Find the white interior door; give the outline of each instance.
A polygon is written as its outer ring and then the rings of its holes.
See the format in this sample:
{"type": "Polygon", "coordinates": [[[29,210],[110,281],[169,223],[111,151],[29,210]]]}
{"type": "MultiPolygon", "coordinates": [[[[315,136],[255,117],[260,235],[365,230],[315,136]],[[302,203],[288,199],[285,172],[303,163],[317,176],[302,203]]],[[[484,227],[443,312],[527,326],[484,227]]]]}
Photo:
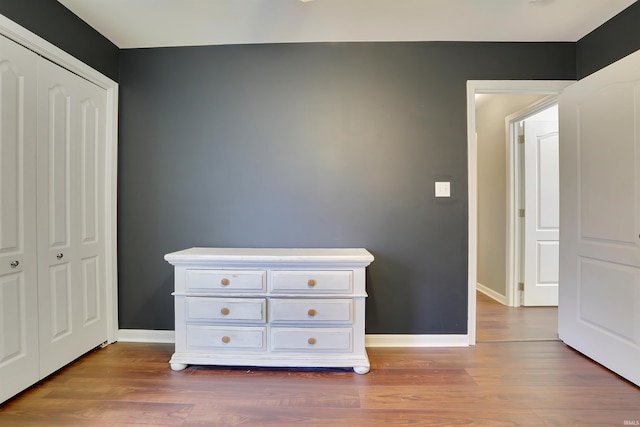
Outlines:
{"type": "Polygon", "coordinates": [[[558,305],[559,221],[559,171],[557,106],[524,120],[525,144],[525,198],[524,291],[523,306],[554,306],[558,305]]]}
{"type": "Polygon", "coordinates": [[[38,357],[36,226],[36,144],[37,56],[32,52],[0,35],[0,403],[39,380],[38,357]]]}
{"type": "Polygon", "coordinates": [[[640,52],[636,52],[567,88],[560,98],[559,107],[561,137],[560,154],[561,229],[560,244],[559,334],[564,342],[640,386],[640,141],[640,109],[640,52]]]}
{"type": "Polygon", "coordinates": [[[103,166],[105,129],[105,96],[104,91],[64,69],[42,58],[39,62],[38,147],[38,228],[40,343],[40,369],[43,376],[48,375],[106,340],[107,336],[105,302],[103,226],[104,228],[104,177],[103,166]]]}

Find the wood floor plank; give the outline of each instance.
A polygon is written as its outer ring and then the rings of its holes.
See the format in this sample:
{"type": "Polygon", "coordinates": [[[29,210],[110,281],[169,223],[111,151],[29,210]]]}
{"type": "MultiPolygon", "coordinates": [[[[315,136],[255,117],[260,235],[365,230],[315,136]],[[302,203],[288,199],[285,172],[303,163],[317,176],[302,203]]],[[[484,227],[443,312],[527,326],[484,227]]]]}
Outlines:
{"type": "Polygon", "coordinates": [[[28,405],[14,404],[2,409],[0,413],[0,425],[7,426],[62,426],[85,425],[90,426],[113,425],[182,426],[193,408],[193,404],[157,403],[124,401],[120,402],[96,400],[84,400],[80,402],[75,399],[45,399],[30,401],[28,405]]]}
{"type": "Polygon", "coordinates": [[[471,414],[462,411],[428,410],[362,409],[356,411],[347,409],[337,409],[320,413],[307,411],[303,408],[288,407],[282,408],[271,407],[258,411],[249,410],[245,407],[196,405],[185,426],[195,427],[216,425],[217,426],[247,426],[280,427],[292,425],[319,426],[377,427],[392,426],[439,426],[443,427],[450,426],[542,426],[546,425],[532,411],[522,410],[509,413],[483,411],[471,414]]]}
{"type": "Polygon", "coordinates": [[[571,369],[563,370],[548,368],[534,368],[526,370],[515,370],[513,371],[495,367],[489,367],[487,368],[472,368],[466,369],[469,375],[478,385],[495,387],[516,385],[515,386],[542,386],[546,387],[553,386],[590,386],[594,384],[601,384],[602,386],[619,384],[620,379],[606,370],[595,370],[586,374],[579,369],[571,369]]]}
{"type": "Polygon", "coordinates": [[[483,315],[477,317],[477,332],[476,337],[478,342],[511,341],[554,340],[558,340],[558,307],[511,307],[500,304],[482,293],[477,291],[476,296],[477,311],[483,315]]]}
{"type": "Polygon", "coordinates": [[[252,404],[259,406],[297,406],[330,408],[337,407],[360,407],[357,387],[336,387],[332,385],[317,385],[311,379],[304,388],[297,384],[293,386],[282,380],[279,384],[262,385],[251,379],[219,382],[213,376],[209,382],[182,381],[170,381],[152,378],[141,380],[114,379],[97,383],[90,379],[80,378],[67,382],[65,387],[52,389],[43,399],[51,400],[60,399],[125,401],[146,402],[168,402],[186,404],[199,402],[218,401],[233,402],[245,399],[250,396],[252,404]]]}
{"type": "Polygon", "coordinates": [[[605,409],[577,410],[573,411],[567,410],[536,410],[534,411],[547,426],[568,427],[586,427],[591,426],[595,427],[610,426],[635,426],[640,425],[640,408],[633,410],[619,410],[605,409]]]}
{"type": "Polygon", "coordinates": [[[452,386],[445,389],[421,388],[402,386],[374,386],[361,389],[361,403],[363,408],[403,408],[416,409],[428,407],[453,409],[462,407],[477,410],[484,408],[499,410],[505,407],[536,409],[585,409],[632,410],[640,407],[640,393],[625,387],[568,387],[564,386],[554,387],[521,386],[497,387],[474,387],[452,386]]]}

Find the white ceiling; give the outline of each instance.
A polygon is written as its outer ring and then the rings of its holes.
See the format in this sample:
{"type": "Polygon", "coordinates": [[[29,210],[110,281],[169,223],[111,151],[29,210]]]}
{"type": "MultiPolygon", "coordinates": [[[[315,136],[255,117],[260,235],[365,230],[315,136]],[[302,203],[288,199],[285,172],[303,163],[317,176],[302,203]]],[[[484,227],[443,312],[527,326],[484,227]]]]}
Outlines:
{"type": "Polygon", "coordinates": [[[57,0],[121,48],[159,47],[174,46],[297,42],[377,41],[564,41],[575,42],[636,1],[634,0],[315,0],[304,2],[297,0],[57,0]]]}

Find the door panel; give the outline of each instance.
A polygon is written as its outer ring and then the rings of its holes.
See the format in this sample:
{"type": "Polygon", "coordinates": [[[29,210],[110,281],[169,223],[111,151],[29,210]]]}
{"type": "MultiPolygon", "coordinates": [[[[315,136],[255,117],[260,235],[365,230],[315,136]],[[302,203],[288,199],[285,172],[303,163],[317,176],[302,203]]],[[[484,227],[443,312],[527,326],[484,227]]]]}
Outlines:
{"type": "Polygon", "coordinates": [[[580,180],[582,185],[580,190],[581,233],[583,239],[605,240],[612,244],[636,245],[635,203],[637,191],[636,161],[634,129],[635,122],[634,111],[636,104],[634,88],[628,85],[612,85],[603,88],[593,99],[585,99],[580,102],[578,114],[583,118],[579,125],[582,133],[579,141],[580,159],[580,180]],[[608,127],[600,126],[601,121],[615,127],[614,134],[609,133],[608,127]],[[592,119],[599,118],[595,123],[586,122],[587,118],[592,119]],[[618,165],[614,168],[606,168],[605,165],[618,165]]]}
{"type": "MultiPolygon", "coordinates": [[[[559,228],[559,164],[558,147],[559,141],[557,120],[541,120],[539,114],[525,120],[525,236],[524,297],[523,302],[525,306],[554,306],[558,304],[558,250],[559,228]]],[[[555,106],[542,113],[544,117],[557,115],[555,106]]]]}
{"type": "Polygon", "coordinates": [[[51,342],[55,342],[71,334],[72,332],[72,314],[71,310],[72,304],[70,300],[72,294],[70,273],[68,262],[61,265],[55,265],[50,268],[51,277],[49,283],[50,287],[49,296],[49,305],[51,332],[47,335],[51,337],[51,342]]]}
{"type": "Polygon", "coordinates": [[[104,159],[106,155],[106,91],[82,79],[79,83],[80,100],[79,111],[79,154],[80,160],[78,196],[79,200],[79,223],[77,241],[77,254],[81,270],[79,277],[82,291],[81,312],[81,347],[87,351],[107,340],[106,292],[105,247],[104,243],[105,227],[105,179],[104,159]]]}
{"type": "Polygon", "coordinates": [[[48,114],[49,128],[47,132],[49,165],[47,174],[42,176],[42,180],[48,182],[49,215],[50,221],[49,229],[50,241],[50,248],[55,249],[68,248],[70,244],[69,227],[70,220],[69,191],[70,178],[69,163],[69,155],[71,140],[70,118],[71,112],[71,97],[63,87],[56,85],[48,90],[48,114]]]}
{"type": "Polygon", "coordinates": [[[36,144],[37,56],[33,53],[0,35],[0,345],[0,403],[39,380],[38,357],[36,223],[36,179],[36,144]]]}
{"type": "Polygon", "coordinates": [[[25,356],[25,348],[24,343],[27,332],[27,321],[26,317],[27,309],[24,294],[25,283],[24,282],[24,273],[17,273],[4,275],[0,277],[0,307],[2,310],[0,313],[0,323],[3,327],[2,334],[0,358],[0,366],[8,365],[16,360],[25,356]]]}
{"type": "Polygon", "coordinates": [[[595,328],[599,329],[604,333],[614,335],[633,344],[635,327],[634,312],[635,289],[640,277],[640,270],[632,267],[589,259],[582,259],[580,267],[580,308],[579,319],[595,328]],[[606,287],[601,284],[607,283],[606,287]]]}
{"type": "Polygon", "coordinates": [[[0,147],[0,191],[2,195],[0,202],[0,211],[2,220],[0,224],[0,253],[12,252],[19,248],[20,244],[18,235],[20,230],[21,215],[19,202],[21,181],[22,177],[20,175],[21,163],[20,152],[25,141],[20,139],[21,128],[20,123],[20,117],[23,113],[20,105],[21,99],[24,95],[23,84],[23,77],[10,61],[4,60],[0,63],[0,89],[2,96],[2,108],[0,112],[2,145],[0,147]]]}
{"type": "Polygon", "coordinates": [[[103,264],[104,251],[100,237],[104,231],[104,216],[103,199],[104,175],[100,159],[104,159],[105,137],[106,97],[103,90],[48,61],[40,60],[39,97],[49,101],[39,103],[38,122],[39,175],[38,182],[38,202],[42,208],[38,210],[39,251],[41,275],[39,297],[41,318],[51,320],[40,324],[41,373],[46,375],[56,370],[105,341],[107,336],[105,305],[106,299],[103,264]]]}
{"type": "Polygon", "coordinates": [[[42,375],[47,375],[71,361],[76,351],[73,327],[76,317],[73,311],[76,304],[73,283],[77,281],[72,253],[71,224],[77,224],[76,218],[72,218],[75,208],[71,196],[71,185],[77,178],[71,167],[77,164],[72,146],[78,139],[73,127],[74,105],[76,96],[72,80],[67,78],[66,71],[45,60],[39,60],[38,147],[38,251],[40,270],[39,278],[40,348],[41,356],[40,367],[42,375]]]}
{"type": "Polygon", "coordinates": [[[537,203],[538,207],[537,218],[537,229],[541,231],[544,230],[553,232],[557,232],[559,227],[559,159],[558,146],[559,140],[557,126],[557,122],[551,122],[549,131],[539,136],[537,139],[538,180],[537,203]]]}
{"type": "Polygon", "coordinates": [[[99,321],[101,317],[100,302],[100,281],[99,274],[98,257],[94,257],[90,258],[82,259],[83,309],[83,326],[86,326],[91,323],[99,321]]]}
{"type": "Polygon", "coordinates": [[[97,231],[98,220],[97,216],[98,212],[98,179],[97,175],[99,171],[98,167],[99,139],[98,128],[99,118],[98,116],[100,112],[93,101],[88,100],[83,102],[81,109],[81,120],[82,130],[81,139],[82,175],[81,204],[82,210],[81,214],[82,222],[82,243],[96,243],[98,236],[98,229],[97,231]]]}
{"type": "Polygon", "coordinates": [[[559,259],[559,245],[557,241],[538,241],[538,283],[553,285],[558,285],[559,269],[558,261],[559,259]]]}
{"type": "Polygon", "coordinates": [[[559,333],[562,340],[571,346],[636,384],[640,385],[640,371],[637,364],[640,359],[640,146],[636,130],[640,124],[640,79],[637,71],[640,67],[640,53],[635,53],[578,82],[565,90],[560,99],[560,122],[562,141],[560,146],[561,174],[561,205],[560,282],[559,333]]]}

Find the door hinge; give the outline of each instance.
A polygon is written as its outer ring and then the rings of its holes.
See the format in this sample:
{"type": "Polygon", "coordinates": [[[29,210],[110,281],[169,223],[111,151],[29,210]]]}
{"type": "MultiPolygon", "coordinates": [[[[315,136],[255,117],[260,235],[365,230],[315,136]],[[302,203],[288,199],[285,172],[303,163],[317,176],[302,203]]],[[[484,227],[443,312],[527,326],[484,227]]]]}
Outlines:
{"type": "Polygon", "coordinates": [[[518,291],[524,291],[524,284],[523,282],[519,282],[518,285],[518,291]]]}
{"type": "Polygon", "coordinates": [[[523,144],[524,144],[525,140],[525,135],[518,135],[518,143],[523,144]]]}
{"type": "Polygon", "coordinates": [[[524,218],[525,216],[525,209],[519,209],[518,215],[520,216],[518,217],[524,218]]]}

